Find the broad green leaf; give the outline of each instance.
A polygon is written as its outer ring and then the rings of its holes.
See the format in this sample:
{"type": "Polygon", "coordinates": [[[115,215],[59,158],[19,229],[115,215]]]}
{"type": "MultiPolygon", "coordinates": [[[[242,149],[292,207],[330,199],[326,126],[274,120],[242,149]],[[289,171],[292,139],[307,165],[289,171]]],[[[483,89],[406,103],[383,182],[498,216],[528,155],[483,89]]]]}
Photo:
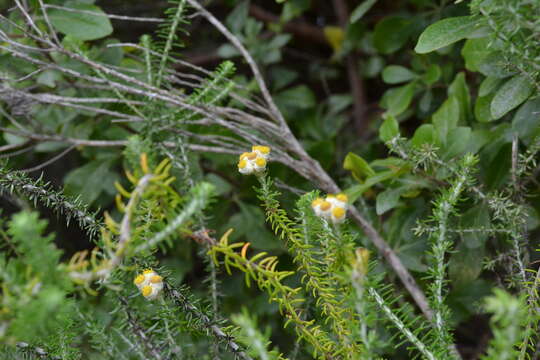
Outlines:
{"type": "Polygon", "coordinates": [[[235,239],[244,236],[249,239],[253,246],[255,248],[263,250],[277,250],[282,248],[282,244],[277,237],[273,236],[265,225],[265,216],[260,207],[239,201],[240,212],[237,213],[230,217],[228,227],[232,227],[236,230],[232,233],[235,239]],[[252,236],[252,234],[257,234],[257,236],[252,236]]]}
{"type": "Polygon", "coordinates": [[[48,14],[52,25],[60,32],[82,41],[99,39],[110,35],[113,31],[111,23],[105,13],[98,7],[94,5],[76,3],[78,4],[70,4],[69,7],[76,10],[89,11],[97,14],[81,13],[59,9],[52,9],[48,14]]]}
{"type": "MultiPolygon", "coordinates": [[[[486,205],[480,204],[467,210],[460,218],[460,227],[467,229],[488,229],[491,225],[489,214],[489,210],[486,205]]],[[[484,245],[485,241],[489,238],[487,232],[476,231],[478,232],[464,232],[460,235],[464,245],[468,248],[477,248],[484,245]]]]}
{"type": "Polygon", "coordinates": [[[364,0],[361,4],[356,7],[351,14],[350,18],[350,22],[353,23],[357,21],[363,17],[372,7],[377,1],[378,0],[364,0]]]}
{"type": "Polygon", "coordinates": [[[454,80],[450,85],[448,89],[448,96],[455,96],[459,103],[460,107],[461,120],[465,120],[469,117],[470,111],[470,96],[469,89],[466,82],[464,73],[460,71],[456,76],[454,80]]]}
{"type": "Polygon", "coordinates": [[[287,107],[305,109],[309,108],[315,105],[316,103],[315,97],[312,91],[305,85],[299,85],[292,88],[283,91],[276,95],[276,101],[278,105],[287,107]]]}
{"type": "Polygon", "coordinates": [[[400,158],[394,157],[388,157],[381,159],[377,159],[371,162],[370,165],[373,168],[379,168],[392,169],[396,171],[399,171],[404,168],[408,168],[408,166],[409,166],[407,162],[400,158]]]}
{"type": "Polygon", "coordinates": [[[431,64],[426,71],[426,72],[423,76],[422,74],[422,79],[427,85],[431,85],[438,81],[441,76],[441,69],[439,65],[435,64],[431,64]]]}
{"type": "Polygon", "coordinates": [[[472,131],[468,146],[466,152],[474,154],[478,153],[480,150],[482,148],[491,141],[494,135],[490,130],[486,129],[479,129],[472,131]]]}
{"type": "Polygon", "coordinates": [[[463,154],[468,148],[469,143],[471,138],[471,127],[460,127],[450,130],[448,137],[447,142],[444,153],[444,158],[451,158],[463,154]]]}
{"type": "Polygon", "coordinates": [[[112,175],[109,170],[112,164],[112,160],[105,161],[101,160],[94,160],[84,165],[69,172],[64,179],[65,189],[66,194],[73,196],[79,196],[84,203],[89,204],[95,201],[108,184],[103,180],[112,175]]]}
{"type": "Polygon", "coordinates": [[[491,103],[493,98],[495,94],[493,93],[488,94],[488,95],[477,98],[474,108],[474,112],[476,120],[480,122],[489,122],[494,120],[494,119],[491,113],[491,103]]]}
{"type": "Polygon", "coordinates": [[[437,138],[435,134],[435,130],[433,124],[423,124],[417,128],[411,140],[411,143],[413,146],[418,148],[427,143],[432,144],[436,143],[437,138]]]}
{"type": "Polygon", "coordinates": [[[353,100],[352,96],[350,94],[346,93],[347,94],[337,94],[329,96],[327,103],[328,103],[328,111],[332,116],[337,114],[344,110],[349,106],[352,104],[353,100]]]}
{"type": "Polygon", "coordinates": [[[478,67],[490,52],[488,45],[491,40],[487,37],[482,38],[472,39],[467,39],[462,49],[461,53],[465,61],[465,66],[467,70],[476,72],[478,71],[478,67]]]}
{"type": "Polygon", "coordinates": [[[379,138],[384,142],[388,141],[395,137],[399,134],[399,125],[396,118],[392,115],[388,115],[384,120],[379,130],[379,138]]]}
{"type": "Polygon", "coordinates": [[[373,184],[367,183],[362,183],[364,184],[360,184],[354,185],[349,188],[348,188],[343,191],[347,196],[349,200],[349,203],[354,203],[362,194],[373,186],[373,184]]]}
{"type": "MultiPolygon", "coordinates": [[[[7,144],[13,145],[16,144],[21,144],[27,141],[27,139],[23,137],[12,134],[7,132],[3,132],[3,137],[7,144]]],[[[14,130],[18,130],[15,128],[11,129],[14,130]]]]}
{"type": "MultiPolygon", "coordinates": [[[[287,1],[283,7],[282,13],[280,17],[281,23],[286,23],[302,14],[305,11],[309,9],[310,5],[310,0],[296,0],[292,1],[287,1]]],[[[283,2],[282,0],[277,2],[283,2]]]]}
{"type": "Polygon", "coordinates": [[[225,22],[228,28],[235,34],[240,34],[245,25],[248,18],[249,6],[249,1],[241,1],[235,8],[227,17],[225,22]]]}
{"type": "Polygon", "coordinates": [[[38,84],[41,84],[49,87],[52,88],[56,87],[56,82],[62,79],[62,74],[59,72],[55,70],[45,70],[36,79],[38,84]]]}
{"type": "Polygon", "coordinates": [[[434,126],[439,140],[442,145],[446,144],[447,138],[449,134],[450,130],[456,128],[459,120],[460,113],[460,109],[458,101],[455,96],[450,96],[433,115],[432,120],[434,126]]]}
{"type": "Polygon", "coordinates": [[[489,94],[497,88],[501,82],[501,79],[494,77],[487,76],[482,82],[479,88],[478,92],[478,96],[483,97],[481,96],[485,96],[489,94]]]}
{"type": "Polygon", "coordinates": [[[365,178],[375,175],[375,172],[363,158],[351,152],[349,152],[345,158],[343,165],[344,168],[352,172],[353,176],[357,181],[361,181],[365,178]]]}
{"type": "Polygon", "coordinates": [[[399,204],[400,195],[407,190],[401,187],[399,188],[391,188],[384,191],[378,194],[376,200],[376,211],[377,215],[381,215],[397,206],[398,202],[399,204]]]}
{"type": "Polygon", "coordinates": [[[521,75],[513,77],[500,87],[496,93],[491,103],[491,112],[494,119],[499,119],[525,101],[530,96],[534,89],[534,86],[526,76],[521,75]]]}
{"type": "Polygon", "coordinates": [[[124,51],[122,47],[118,46],[106,47],[109,45],[115,44],[119,44],[119,41],[115,39],[108,39],[104,41],[104,45],[99,47],[95,46],[94,50],[99,52],[97,59],[102,62],[111,65],[120,66],[121,63],[124,57],[124,51]]]}
{"type": "Polygon", "coordinates": [[[373,78],[379,75],[383,68],[385,64],[385,59],[379,56],[372,56],[368,58],[368,59],[362,67],[361,72],[362,70],[362,75],[366,78],[373,78]]]}
{"type": "Polygon", "coordinates": [[[492,295],[493,283],[482,279],[477,279],[468,283],[466,282],[458,284],[459,286],[452,287],[452,289],[448,296],[448,304],[452,307],[454,321],[461,322],[469,319],[471,315],[478,313],[478,299],[482,299],[489,295],[492,295]]]}
{"type": "Polygon", "coordinates": [[[512,121],[512,128],[526,144],[530,143],[534,138],[535,136],[540,135],[540,97],[535,99],[532,99],[522,105],[516,113],[512,121]]]}
{"type": "Polygon", "coordinates": [[[492,160],[487,164],[487,168],[484,179],[488,190],[492,190],[498,188],[506,182],[508,177],[510,173],[512,153],[512,143],[506,143],[499,148],[492,160]]]}
{"type": "Polygon", "coordinates": [[[411,32],[411,24],[410,20],[400,17],[393,17],[387,17],[378,22],[375,27],[373,41],[375,47],[381,54],[390,54],[400,49],[406,42],[411,32]]]}
{"type": "Polygon", "coordinates": [[[384,82],[390,84],[395,84],[409,81],[417,77],[417,74],[405,67],[397,65],[389,65],[384,69],[382,73],[382,77],[384,82]]]}
{"type": "Polygon", "coordinates": [[[211,173],[210,173],[205,176],[205,181],[211,184],[215,187],[215,194],[218,196],[222,196],[228,193],[232,190],[232,187],[230,183],[223,178],[215,174],[211,173]]]}
{"type": "MultiPolygon", "coordinates": [[[[415,248],[411,247],[407,247],[403,250],[396,251],[397,254],[406,268],[413,271],[425,273],[429,269],[427,265],[422,262],[423,258],[422,259],[422,254],[418,252],[415,248]]],[[[423,241],[418,241],[414,245],[419,244],[418,248],[423,241]]]]}
{"type": "Polygon", "coordinates": [[[298,78],[299,74],[295,71],[289,68],[281,66],[277,66],[272,67],[270,71],[271,71],[272,85],[274,90],[279,90],[289,85],[298,78]]]}
{"type": "Polygon", "coordinates": [[[41,142],[37,145],[34,148],[36,152],[52,152],[67,148],[68,147],[66,143],[60,142],[56,142],[48,141],[46,142],[41,142]]]}
{"type": "Polygon", "coordinates": [[[464,243],[461,243],[450,257],[449,266],[449,276],[453,283],[457,285],[466,284],[471,282],[478,278],[482,270],[482,261],[478,261],[484,257],[484,247],[478,247],[473,249],[465,247],[464,243]]]}
{"type": "Polygon", "coordinates": [[[416,85],[414,81],[405,85],[395,88],[389,90],[385,93],[380,105],[388,109],[388,114],[396,116],[404,112],[409,106],[413,98],[416,85]]]}
{"type": "Polygon", "coordinates": [[[477,66],[479,72],[486,76],[501,78],[505,78],[513,75],[518,72],[513,68],[510,65],[502,53],[498,51],[493,51],[488,54],[477,66]]]}
{"type": "Polygon", "coordinates": [[[386,180],[390,179],[399,175],[401,173],[398,171],[392,170],[388,170],[377,173],[373,176],[367,178],[363,184],[354,185],[345,191],[345,192],[349,198],[349,202],[352,203],[366,191],[376,184],[386,180]]]}
{"type": "Polygon", "coordinates": [[[218,56],[222,58],[230,58],[235,57],[240,55],[240,52],[233,45],[226,43],[220,46],[217,51],[218,56]]]}
{"type": "Polygon", "coordinates": [[[427,27],[420,36],[417,44],[415,48],[416,52],[421,54],[428,53],[456,42],[463,39],[468,38],[480,37],[485,35],[484,26],[483,28],[482,23],[477,17],[471,16],[464,16],[460,17],[454,17],[441,20],[427,27]]]}
{"type": "Polygon", "coordinates": [[[431,112],[431,106],[433,98],[433,94],[431,90],[431,89],[426,90],[420,99],[418,106],[420,113],[427,114],[431,112]]]}

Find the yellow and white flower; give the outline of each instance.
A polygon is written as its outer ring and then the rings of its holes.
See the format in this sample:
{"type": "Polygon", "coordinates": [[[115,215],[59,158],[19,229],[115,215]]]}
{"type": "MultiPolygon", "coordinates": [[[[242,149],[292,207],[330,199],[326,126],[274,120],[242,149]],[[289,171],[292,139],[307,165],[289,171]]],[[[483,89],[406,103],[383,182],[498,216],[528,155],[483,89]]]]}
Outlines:
{"type": "Polygon", "coordinates": [[[134,279],[134,283],[138,288],[143,296],[148,300],[152,300],[156,299],[164,287],[163,278],[157,274],[153,269],[147,269],[140,274],[134,279]]]}
{"type": "Polygon", "coordinates": [[[266,146],[262,146],[258,145],[259,146],[252,146],[252,152],[258,153],[257,154],[257,155],[265,159],[267,159],[269,155],[271,150],[270,147],[266,146]]]}
{"type": "Polygon", "coordinates": [[[325,199],[321,198],[315,199],[312,203],[312,207],[316,215],[327,220],[335,224],[342,223],[346,217],[348,197],[344,194],[340,193],[335,195],[328,195],[325,199]]]}
{"type": "Polygon", "coordinates": [[[267,146],[252,146],[252,152],[246,152],[240,155],[238,165],[238,169],[241,174],[248,175],[255,173],[261,173],[265,171],[267,162],[271,149],[267,146]]]}

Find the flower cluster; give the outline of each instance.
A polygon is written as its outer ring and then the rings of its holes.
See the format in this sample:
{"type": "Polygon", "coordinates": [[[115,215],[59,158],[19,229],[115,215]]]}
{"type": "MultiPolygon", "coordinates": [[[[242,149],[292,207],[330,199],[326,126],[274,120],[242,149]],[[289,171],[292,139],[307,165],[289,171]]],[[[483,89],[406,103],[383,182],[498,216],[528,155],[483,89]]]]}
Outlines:
{"type": "Polygon", "coordinates": [[[266,168],[267,160],[270,153],[270,147],[266,146],[253,146],[251,152],[246,152],[240,155],[238,165],[238,169],[241,174],[248,175],[255,173],[259,173],[263,172],[266,168]]]}
{"type": "Polygon", "coordinates": [[[312,207],[316,215],[330,221],[335,224],[340,223],[344,221],[347,209],[347,203],[348,199],[345,194],[340,193],[336,195],[328,195],[325,199],[321,198],[315,199],[312,203],[312,207]]]}
{"type": "Polygon", "coordinates": [[[157,274],[153,269],[147,269],[140,274],[134,279],[134,283],[138,288],[143,296],[148,300],[152,300],[156,299],[163,288],[164,287],[163,278],[157,274]]]}

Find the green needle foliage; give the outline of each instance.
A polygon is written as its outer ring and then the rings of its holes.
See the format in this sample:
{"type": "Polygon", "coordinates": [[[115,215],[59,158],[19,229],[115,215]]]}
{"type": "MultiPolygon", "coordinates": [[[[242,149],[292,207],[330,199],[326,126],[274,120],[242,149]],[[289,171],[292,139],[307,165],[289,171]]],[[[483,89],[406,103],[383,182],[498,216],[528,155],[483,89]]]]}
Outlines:
{"type": "Polygon", "coordinates": [[[68,226],[71,219],[75,219],[80,227],[86,231],[91,238],[95,237],[99,233],[102,226],[96,218],[96,214],[89,213],[88,208],[81,200],[77,198],[73,199],[61,193],[54,190],[49,183],[43,181],[41,177],[37,179],[32,179],[22,172],[15,171],[11,171],[7,168],[7,164],[0,163],[0,192],[7,194],[18,193],[24,195],[36,205],[38,202],[42,205],[50,208],[60,216],[64,217],[68,226]]]}
{"type": "Polygon", "coordinates": [[[364,2],[287,0],[267,4],[261,0],[137,2],[117,11],[118,2],[17,0],[11,5],[1,1],[0,38],[0,359],[131,360],[217,359],[308,360],[448,359],[529,360],[540,358],[539,188],[540,120],[540,1],[524,0],[364,2]]]}

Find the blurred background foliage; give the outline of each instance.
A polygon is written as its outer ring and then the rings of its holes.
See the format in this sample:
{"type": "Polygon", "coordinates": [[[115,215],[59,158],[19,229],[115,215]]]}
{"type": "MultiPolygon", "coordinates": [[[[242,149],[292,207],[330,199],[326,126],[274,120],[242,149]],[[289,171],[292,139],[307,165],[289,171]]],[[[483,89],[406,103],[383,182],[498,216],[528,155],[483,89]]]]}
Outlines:
{"type": "MultiPolygon", "coordinates": [[[[280,3],[268,0],[218,0],[205,3],[245,45],[262,69],[277,103],[292,129],[310,155],[319,161],[366,213],[411,272],[420,280],[426,271],[427,236],[414,233],[418,220],[428,217],[433,195],[444,182],[446,174],[419,174],[395,154],[390,154],[384,144],[400,131],[414,149],[432,145],[444,162],[471,152],[479,156],[479,186],[486,192],[504,191],[511,179],[513,140],[523,153],[540,133],[539,64],[539,6],[524,0],[462,1],[394,0],[287,0],[280,3]],[[471,14],[484,17],[482,25],[471,29],[471,14]],[[424,32],[428,25],[451,17],[453,22],[440,25],[424,32]],[[436,31],[451,32],[441,43],[436,31]]],[[[448,300],[456,327],[456,343],[466,358],[476,358],[490,338],[489,322],[479,305],[494,285],[511,281],[511,260],[501,255],[508,244],[487,233],[462,233],[449,257],[450,294],[448,300]]],[[[206,153],[189,153],[194,177],[215,184],[219,197],[207,213],[209,228],[220,234],[233,227],[232,241],[250,241],[253,248],[279,255],[285,267],[291,262],[282,244],[269,230],[252,188],[257,180],[236,174],[234,156],[206,153]]],[[[123,182],[123,149],[112,147],[95,148],[76,146],[59,160],[29,175],[37,177],[43,172],[43,180],[73,196],[77,196],[94,210],[114,212],[115,181],[123,182]]],[[[137,131],[136,125],[112,124],[107,116],[83,110],[49,105],[40,107],[34,120],[43,127],[82,139],[123,140],[137,131]]],[[[180,36],[184,48],[175,50],[184,60],[212,70],[226,58],[236,62],[235,82],[252,89],[255,85],[235,48],[224,42],[208,24],[195,19],[180,36]]],[[[102,62],[140,70],[144,67],[130,56],[131,47],[104,48],[106,44],[117,42],[138,42],[142,35],[156,33],[157,27],[147,23],[112,21],[94,25],[84,45],[102,62]]],[[[244,286],[242,273],[222,280],[223,313],[236,313],[249,302],[250,312],[258,317],[259,325],[280,328],[277,305],[269,304],[266,295],[244,286]]],[[[203,291],[204,265],[194,244],[186,238],[161,255],[161,264],[196,291],[203,291]]],[[[107,13],[158,18],[170,5],[164,1],[86,0],[50,1],[46,3],[87,6],[93,3],[107,13]]],[[[56,233],[56,243],[64,252],[62,256],[68,258],[76,251],[92,247],[91,242],[75,223],[68,226],[54,214],[38,205],[41,215],[49,220],[46,233],[56,233]]],[[[526,180],[530,196],[526,198],[528,240],[525,244],[527,265],[535,263],[540,209],[537,167],[526,180]]],[[[28,152],[9,157],[11,168],[30,169],[69,147],[64,143],[49,141],[37,144],[28,152]]],[[[293,205],[297,192],[312,190],[312,184],[278,163],[269,165],[273,176],[286,190],[285,207],[293,205]]],[[[454,225],[464,228],[489,228],[495,226],[486,205],[469,203],[454,225]]],[[[69,96],[74,90],[65,84],[62,74],[49,69],[38,76],[32,86],[69,96]]],[[[0,203],[4,216],[34,205],[23,198],[2,197],[0,203]]],[[[0,51],[0,70],[5,73],[24,64],[0,51]]],[[[275,331],[273,340],[285,353],[294,347],[285,331],[275,331]]],[[[59,13],[57,28],[68,35],[77,31],[59,13]]],[[[0,140],[0,146],[27,141],[5,131],[0,140]]],[[[408,358],[406,350],[388,348],[393,359],[408,358]]],[[[1,0],[0,7],[5,14],[12,5],[9,0],[1,0]]],[[[22,109],[25,104],[6,104],[22,109]]]]}

